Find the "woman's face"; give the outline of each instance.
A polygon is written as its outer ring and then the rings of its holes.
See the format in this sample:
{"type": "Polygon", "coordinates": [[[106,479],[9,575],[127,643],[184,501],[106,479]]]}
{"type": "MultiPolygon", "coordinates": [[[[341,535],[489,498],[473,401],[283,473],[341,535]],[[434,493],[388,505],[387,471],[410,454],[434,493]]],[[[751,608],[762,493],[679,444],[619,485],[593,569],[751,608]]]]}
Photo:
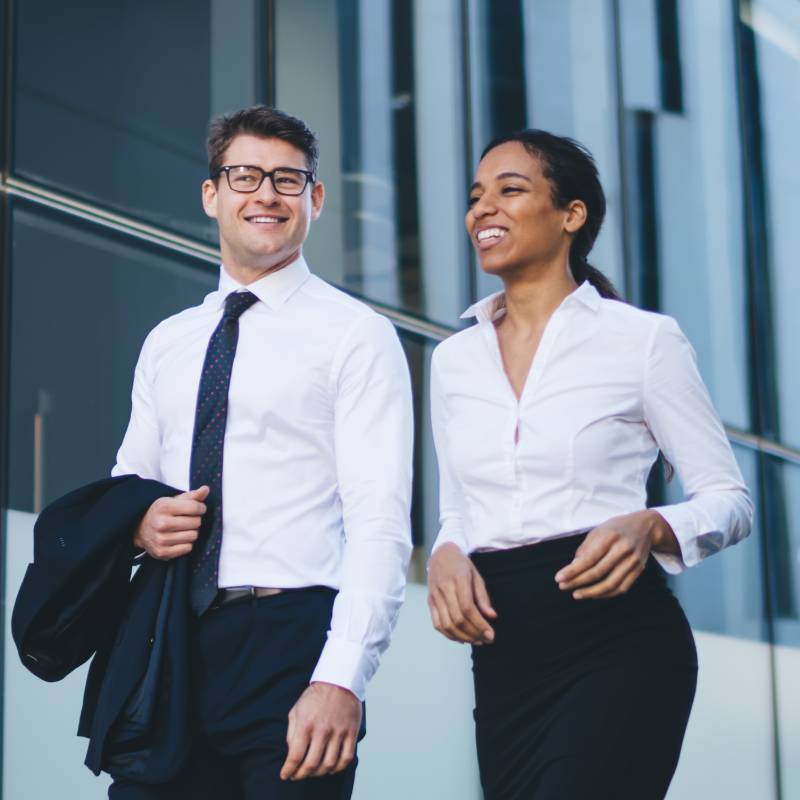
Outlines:
{"type": "Polygon", "coordinates": [[[511,273],[530,266],[566,262],[572,235],[585,220],[585,207],[581,201],[574,201],[562,210],[553,206],[551,184],[542,174],[540,160],[529,153],[520,142],[509,142],[491,149],[480,162],[469,195],[469,208],[465,218],[466,226],[483,270],[493,274],[511,273]]]}

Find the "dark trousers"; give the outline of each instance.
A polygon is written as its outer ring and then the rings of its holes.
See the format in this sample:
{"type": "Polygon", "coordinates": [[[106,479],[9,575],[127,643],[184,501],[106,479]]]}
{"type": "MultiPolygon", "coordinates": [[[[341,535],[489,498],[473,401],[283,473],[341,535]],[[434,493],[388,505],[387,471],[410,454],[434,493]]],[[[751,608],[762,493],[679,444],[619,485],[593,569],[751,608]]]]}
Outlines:
{"type": "Polygon", "coordinates": [[[652,558],[627,595],[601,600],[575,600],[556,586],[554,574],[571,561],[582,535],[503,551],[473,554],[473,561],[484,578],[497,615],[495,643],[472,648],[476,699],[475,716],[479,767],[486,800],[663,800],[676,767],[696,685],[697,662],[693,636],[682,610],[666,584],[661,569],[652,558]]]}
{"type": "Polygon", "coordinates": [[[196,740],[189,761],[173,781],[156,787],[125,781],[115,781],[108,792],[110,800],[350,800],[355,774],[355,762],[341,774],[298,781],[281,781],[278,774],[287,754],[286,734],[288,713],[307,686],[322,649],[329,628],[335,591],[322,587],[313,587],[260,598],[243,600],[208,612],[195,622],[192,633],[192,686],[196,740]]]}

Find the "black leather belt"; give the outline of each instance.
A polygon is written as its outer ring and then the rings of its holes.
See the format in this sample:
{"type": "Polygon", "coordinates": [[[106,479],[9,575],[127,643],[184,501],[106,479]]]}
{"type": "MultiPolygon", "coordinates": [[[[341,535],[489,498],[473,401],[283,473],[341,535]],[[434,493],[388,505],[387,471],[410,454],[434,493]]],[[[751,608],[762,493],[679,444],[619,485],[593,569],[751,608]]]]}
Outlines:
{"type": "Polygon", "coordinates": [[[253,599],[275,595],[280,593],[284,590],[278,588],[247,586],[246,587],[224,588],[219,590],[215,599],[208,610],[214,610],[233,603],[249,599],[253,599]]]}

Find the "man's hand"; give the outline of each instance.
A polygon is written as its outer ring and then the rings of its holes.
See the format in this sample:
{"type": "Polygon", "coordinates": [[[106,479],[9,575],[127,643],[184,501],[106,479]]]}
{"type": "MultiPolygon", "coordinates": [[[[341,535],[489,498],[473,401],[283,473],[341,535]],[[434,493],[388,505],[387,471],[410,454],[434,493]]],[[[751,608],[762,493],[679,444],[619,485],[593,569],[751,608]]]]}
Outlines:
{"type": "Polygon", "coordinates": [[[357,738],[362,718],[362,704],[352,692],[333,684],[313,682],[304,692],[289,713],[287,734],[288,754],[280,773],[281,780],[299,780],[309,777],[319,777],[339,772],[346,768],[354,758],[357,738]]]}
{"type": "Polygon", "coordinates": [[[572,591],[574,599],[609,598],[626,593],[644,569],[652,550],[675,553],[680,553],[678,542],[670,526],[660,514],[650,509],[610,519],[591,531],[578,548],[572,562],[556,574],[555,578],[561,590],[572,591]]]}
{"type": "Polygon", "coordinates": [[[180,494],[174,497],[163,497],[156,500],[146,512],[139,525],[133,539],[134,546],[144,550],[153,558],[161,560],[169,560],[190,553],[198,534],[202,517],[206,510],[205,500],[209,492],[209,486],[202,486],[197,489],[180,494]]]}
{"type": "Polygon", "coordinates": [[[438,548],[430,558],[428,566],[428,604],[435,629],[451,640],[467,643],[481,644],[494,642],[494,630],[487,620],[497,618],[497,613],[493,608],[484,582],[471,560],[453,543],[447,543],[438,548]]]}

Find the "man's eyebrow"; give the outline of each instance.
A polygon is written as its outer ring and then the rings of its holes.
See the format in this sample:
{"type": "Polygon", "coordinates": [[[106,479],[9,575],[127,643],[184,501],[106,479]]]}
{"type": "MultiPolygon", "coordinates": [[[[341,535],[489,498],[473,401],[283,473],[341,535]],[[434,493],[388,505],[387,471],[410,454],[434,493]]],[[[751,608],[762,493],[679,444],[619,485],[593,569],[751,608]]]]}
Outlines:
{"type": "MultiPolygon", "coordinates": [[[[497,180],[501,180],[511,178],[519,178],[530,183],[534,182],[529,177],[523,174],[511,171],[507,171],[499,174],[494,178],[497,180]]],[[[483,185],[477,181],[471,185],[470,190],[471,191],[478,188],[483,188],[483,185]]]]}

